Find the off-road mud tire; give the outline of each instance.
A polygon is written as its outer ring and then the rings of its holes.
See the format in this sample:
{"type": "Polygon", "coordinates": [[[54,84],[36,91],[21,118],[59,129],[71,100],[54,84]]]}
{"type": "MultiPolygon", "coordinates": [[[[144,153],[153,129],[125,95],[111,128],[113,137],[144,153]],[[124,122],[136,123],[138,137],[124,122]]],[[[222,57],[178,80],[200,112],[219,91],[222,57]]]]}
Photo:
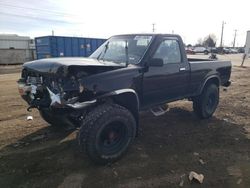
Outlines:
{"type": "MultiPolygon", "coordinates": [[[[78,141],[82,151],[83,151],[88,155],[91,160],[98,164],[104,164],[111,163],[117,160],[124,155],[135,136],[136,130],[136,123],[135,119],[129,110],[119,105],[115,104],[103,104],[93,109],[86,117],[83,121],[78,134],[78,141]],[[113,129],[118,129],[115,131],[119,132],[118,137],[118,141],[114,140],[114,143],[119,143],[111,148],[107,143],[108,138],[106,139],[105,133],[109,134],[113,129]],[[120,129],[123,131],[118,131],[120,129]]],[[[112,143],[112,141],[109,142],[112,143]]]]}

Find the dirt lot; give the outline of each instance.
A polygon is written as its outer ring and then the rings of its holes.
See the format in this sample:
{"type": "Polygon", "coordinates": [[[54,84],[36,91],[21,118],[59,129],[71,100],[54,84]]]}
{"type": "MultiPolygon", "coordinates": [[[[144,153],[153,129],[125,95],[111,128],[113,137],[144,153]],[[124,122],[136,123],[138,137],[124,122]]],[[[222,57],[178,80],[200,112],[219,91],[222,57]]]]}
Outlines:
{"type": "MultiPolygon", "coordinates": [[[[41,119],[37,111],[27,112],[25,103],[18,94],[16,83],[20,73],[0,74],[0,184],[0,188],[15,187],[106,187],[132,188],[159,187],[178,187],[182,177],[184,181],[184,187],[250,187],[250,73],[250,67],[241,68],[234,65],[232,75],[232,86],[225,90],[221,89],[220,104],[213,118],[206,120],[200,120],[192,113],[192,104],[186,100],[170,104],[171,110],[163,116],[155,117],[149,112],[143,112],[140,119],[141,131],[140,135],[124,157],[116,163],[109,166],[97,166],[92,163],[79,151],[75,138],[77,131],[52,128],[41,119]],[[203,184],[190,183],[187,177],[189,171],[193,171],[204,174],[205,178],[203,184]],[[33,115],[34,121],[26,121],[27,115],[33,115]]],[[[222,56],[226,58],[232,58],[237,66],[240,62],[240,56],[222,56]]]]}

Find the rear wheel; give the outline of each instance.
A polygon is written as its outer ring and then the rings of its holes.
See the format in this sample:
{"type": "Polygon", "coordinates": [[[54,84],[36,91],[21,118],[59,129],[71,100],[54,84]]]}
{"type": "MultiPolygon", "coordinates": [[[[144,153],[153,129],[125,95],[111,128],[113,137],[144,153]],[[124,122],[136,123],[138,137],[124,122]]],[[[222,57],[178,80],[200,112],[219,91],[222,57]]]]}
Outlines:
{"type": "Polygon", "coordinates": [[[127,150],[128,147],[134,138],[136,131],[136,122],[132,114],[125,108],[116,104],[104,104],[91,111],[83,121],[82,125],[79,131],[78,140],[80,145],[84,150],[89,157],[96,163],[101,164],[105,164],[113,162],[120,158],[127,150]]]}
{"type": "Polygon", "coordinates": [[[194,111],[200,118],[205,119],[211,117],[215,111],[218,105],[219,101],[219,90],[218,86],[214,84],[210,84],[205,87],[201,95],[194,99],[193,102],[193,107],[194,111]]]}

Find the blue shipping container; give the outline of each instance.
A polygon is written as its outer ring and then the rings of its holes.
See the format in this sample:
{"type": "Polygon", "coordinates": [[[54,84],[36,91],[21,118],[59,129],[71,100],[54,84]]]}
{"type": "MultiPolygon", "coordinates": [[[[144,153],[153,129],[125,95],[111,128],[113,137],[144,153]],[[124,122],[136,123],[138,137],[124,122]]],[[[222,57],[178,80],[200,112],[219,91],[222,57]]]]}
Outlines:
{"type": "Polygon", "coordinates": [[[37,59],[47,58],[52,57],[87,57],[93,53],[98,47],[106,41],[106,39],[92,38],[69,37],[56,36],[46,36],[42,37],[39,37],[35,38],[36,51],[37,55],[37,59]]]}

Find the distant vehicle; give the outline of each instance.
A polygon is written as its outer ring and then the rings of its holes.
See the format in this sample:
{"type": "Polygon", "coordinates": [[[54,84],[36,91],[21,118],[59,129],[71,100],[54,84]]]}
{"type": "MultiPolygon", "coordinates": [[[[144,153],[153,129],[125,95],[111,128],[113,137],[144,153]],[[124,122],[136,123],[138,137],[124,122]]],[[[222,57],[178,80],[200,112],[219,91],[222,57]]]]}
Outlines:
{"type": "Polygon", "coordinates": [[[194,53],[203,53],[207,55],[209,52],[209,50],[207,48],[203,47],[196,47],[193,49],[194,53]]]}
{"type": "Polygon", "coordinates": [[[238,53],[245,53],[245,49],[241,47],[241,48],[238,49],[238,53]]]}
{"type": "Polygon", "coordinates": [[[219,52],[218,48],[214,47],[213,46],[210,50],[211,53],[219,53],[219,52]]]}
{"type": "Polygon", "coordinates": [[[191,48],[185,48],[186,53],[189,54],[195,54],[194,50],[191,48]]]}
{"type": "Polygon", "coordinates": [[[230,53],[230,49],[228,48],[223,48],[223,53],[225,54],[229,54],[230,53]]]}
{"type": "Polygon", "coordinates": [[[217,47],[215,51],[214,49],[210,51],[212,52],[210,53],[214,53],[229,54],[234,54],[239,53],[237,49],[233,48],[223,47],[218,47],[218,49],[217,47]]]}
{"type": "Polygon", "coordinates": [[[229,49],[229,53],[233,54],[237,54],[238,52],[238,50],[234,48],[230,48],[232,49],[229,49]]]}

